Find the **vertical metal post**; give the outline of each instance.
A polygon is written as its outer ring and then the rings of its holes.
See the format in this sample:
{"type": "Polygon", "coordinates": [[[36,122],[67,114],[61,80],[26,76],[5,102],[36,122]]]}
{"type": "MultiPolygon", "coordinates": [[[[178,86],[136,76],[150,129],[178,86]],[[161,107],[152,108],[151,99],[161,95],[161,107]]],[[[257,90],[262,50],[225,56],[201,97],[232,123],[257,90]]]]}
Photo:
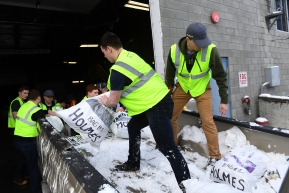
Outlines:
{"type": "Polygon", "coordinates": [[[164,71],[165,67],[164,58],[163,39],[163,35],[161,26],[161,22],[160,7],[159,0],[149,0],[150,11],[151,25],[153,42],[155,65],[155,69],[158,74],[163,78],[164,78],[164,71]]]}

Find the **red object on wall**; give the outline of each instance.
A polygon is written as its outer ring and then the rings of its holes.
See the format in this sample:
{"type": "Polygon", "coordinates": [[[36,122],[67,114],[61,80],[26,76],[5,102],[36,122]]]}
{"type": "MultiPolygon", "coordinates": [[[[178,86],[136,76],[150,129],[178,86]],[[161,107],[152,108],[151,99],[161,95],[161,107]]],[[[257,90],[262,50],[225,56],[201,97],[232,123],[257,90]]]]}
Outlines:
{"type": "Polygon", "coordinates": [[[263,126],[268,126],[268,120],[263,118],[261,119],[257,118],[255,121],[255,123],[256,123],[263,126]]]}
{"type": "Polygon", "coordinates": [[[217,12],[213,12],[211,16],[212,18],[213,23],[218,23],[220,18],[219,17],[218,13],[217,12]]]}

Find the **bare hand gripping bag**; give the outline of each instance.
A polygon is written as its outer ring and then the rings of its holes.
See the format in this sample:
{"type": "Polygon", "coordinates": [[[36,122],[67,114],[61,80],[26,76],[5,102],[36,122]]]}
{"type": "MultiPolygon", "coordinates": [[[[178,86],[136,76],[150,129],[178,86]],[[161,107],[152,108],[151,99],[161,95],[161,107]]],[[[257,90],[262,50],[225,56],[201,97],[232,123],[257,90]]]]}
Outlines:
{"type": "Polygon", "coordinates": [[[56,112],[57,116],[61,117],[68,125],[79,133],[82,137],[84,139],[94,147],[98,149],[102,141],[103,141],[107,134],[114,118],[113,115],[113,110],[103,105],[98,99],[100,97],[104,95],[109,95],[109,92],[98,96],[81,101],[80,103],[65,110],[59,111],[56,112]]]}

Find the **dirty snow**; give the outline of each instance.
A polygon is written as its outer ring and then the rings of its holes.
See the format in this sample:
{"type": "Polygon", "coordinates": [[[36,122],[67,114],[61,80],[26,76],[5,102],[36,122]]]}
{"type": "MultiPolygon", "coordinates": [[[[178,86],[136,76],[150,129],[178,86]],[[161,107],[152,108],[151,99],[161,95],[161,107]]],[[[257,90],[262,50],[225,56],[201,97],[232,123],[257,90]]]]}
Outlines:
{"type": "Polygon", "coordinates": [[[285,129],[282,129],[281,132],[289,134],[289,130],[285,129]]]}
{"type": "MultiPolygon", "coordinates": [[[[134,172],[118,172],[114,171],[114,166],[122,163],[127,160],[128,152],[128,140],[115,137],[111,137],[104,140],[101,144],[99,151],[95,151],[94,148],[87,143],[76,146],[75,148],[84,155],[89,162],[121,193],[134,192],[159,193],[164,192],[177,193],[181,193],[169,163],[165,157],[155,147],[155,142],[148,126],[144,130],[150,138],[142,139],[141,148],[141,162],[140,171],[134,172]]],[[[187,193],[201,193],[217,192],[224,193],[237,193],[242,191],[237,190],[226,184],[218,183],[214,183],[210,177],[210,171],[203,170],[206,165],[207,159],[190,149],[186,149],[181,151],[188,164],[192,179],[185,181],[185,185],[187,188],[187,193]]],[[[282,178],[287,170],[289,163],[287,160],[288,156],[272,152],[268,153],[264,153],[268,159],[266,159],[267,170],[278,170],[282,178]]],[[[270,180],[267,184],[264,177],[257,182],[255,190],[254,188],[251,193],[265,193],[263,192],[273,193],[278,192],[282,179],[270,180]]],[[[189,140],[194,139],[194,142],[206,144],[204,133],[198,128],[194,126],[185,126],[182,132],[183,138],[189,140]]],[[[231,149],[225,143],[228,137],[228,132],[219,132],[220,150],[223,156],[231,149]]],[[[102,193],[114,193],[113,188],[106,184],[98,191],[102,193]]],[[[247,139],[241,138],[242,142],[236,143],[235,146],[240,146],[240,144],[248,144],[247,139]]],[[[231,140],[238,136],[230,135],[231,140]]],[[[232,132],[236,134],[237,132],[232,132]]]]}
{"type": "Polygon", "coordinates": [[[258,124],[254,122],[249,122],[250,126],[252,126],[263,127],[263,126],[258,124]]]}
{"type": "Polygon", "coordinates": [[[261,94],[258,96],[263,97],[271,98],[280,99],[285,99],[289,100],[289,97],[287,96],[279,96],[268,94],[261,94]]]}

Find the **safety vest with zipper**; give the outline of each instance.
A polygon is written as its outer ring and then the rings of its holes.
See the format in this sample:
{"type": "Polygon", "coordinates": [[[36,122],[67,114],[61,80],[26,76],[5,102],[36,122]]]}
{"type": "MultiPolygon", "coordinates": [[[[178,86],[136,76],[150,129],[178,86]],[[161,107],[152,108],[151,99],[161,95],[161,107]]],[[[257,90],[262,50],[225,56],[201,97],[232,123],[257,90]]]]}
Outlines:
{"type": "MultiPolygon", "coordinates": [[[[129,116],[137,115],[147,110],[155,105],[164,98],[164,97],[169,91],[167,87],[164,83],[160,76],[141,58],[136,54],[123,49],[119,55],[115,64],[111,67],[110,72],[111,76],[111,71],[113,70],[117,71],[131,79],[132,83],[124,88],[121,95],[120,102],[127,108],[129,116]]],[[[111,90],[110,79],[109,75],[108,84],[107,86],[110,91],[111,90]]]]}
{"type": "Polygon", "coordinates": [[[43,103],[39,103],[39,107],[43,110],[47,110],[46,104],[45,106],[43,103]]]}
{"type": "Polygon", "coordinates": [[[217,47],[213,44],[210,44],[210,45],[206,47],[201,49],[197,54],[192,68],[190,72],[187,70],[185,57],[181,52],[179,46],[175,44],[171,46],[171,57],[172,61],[175,65],[176,69],[176,75],[178,79],[178,81],[184,92],[186,93],[190,92],[191,96],[195,97],[199,96],[204,93],[209,82],[211,77],[210,67],[209,67],[211,52],[214,47],[217,47]]]}
{"type": "Polygon", "coordinates": [[[28,101],[28,102],[23,105],[22,105],[17,114],[15,128],[14,135],[24,137],[34,137],[38,136],[37,126],[37,122],[32,120],[32,114],[33,114],[39,110],[41,110],[41,108],[39,107],[34,103],[30,101],[28,101]]]}
{"type": "Polygon", "coordinates": [[[54,112],[57,107],[59,109],[57,110],[62,109],[64,108],[59,104],[61,103],[56,103],[55,106],[52,107],[52,109],[54,112]]]}
{"type": "Polygon", "coordinates": [[[15,128],[15,119],[13,118],[12,107],[12,103],[17,100],[19,101],[20,105],[20,107],[25,103],[18,97],[16,98],[11,102],[10,107],[8,114],[8,128],[15,128]]]}

